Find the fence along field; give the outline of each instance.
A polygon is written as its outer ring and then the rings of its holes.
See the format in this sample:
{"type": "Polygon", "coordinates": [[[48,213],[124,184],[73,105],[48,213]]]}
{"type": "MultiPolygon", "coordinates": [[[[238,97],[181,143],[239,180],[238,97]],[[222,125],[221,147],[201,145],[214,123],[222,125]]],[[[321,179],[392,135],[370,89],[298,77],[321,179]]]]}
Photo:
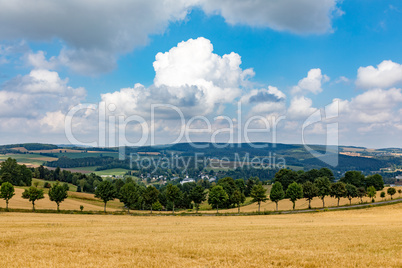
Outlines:
{"type": "Polygon", "coordinates": [[[0,249],[2,253],[0,260],[0,267],[196,267],[281,267],[285,266],[302,267],[402,267],[402,247],[400,235],[402,231],[402,203],[393,205],[357,210],[286,215],[217,217],[157,217],[133,216],[44,214],[36,213],[1,213],[0,238],[0,249]]]}

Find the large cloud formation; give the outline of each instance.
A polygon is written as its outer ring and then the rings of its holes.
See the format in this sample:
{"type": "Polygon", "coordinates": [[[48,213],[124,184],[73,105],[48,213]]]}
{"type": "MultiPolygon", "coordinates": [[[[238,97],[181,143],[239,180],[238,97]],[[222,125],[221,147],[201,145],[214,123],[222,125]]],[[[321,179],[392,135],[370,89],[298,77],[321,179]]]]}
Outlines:
{"type": "Polygon", "coordinates": [[[55,39],[61,40],[65,45],[58,56],[52,59],[52,63],[66,66],[76,72],[86,75],[97,74],[107,72],[115,68],[117,57],[147,43],[149,35],[163,33],[171,22],[184,20],[192,8],[200,7],[208,13],[219,13],[231,24],[241,23],[252,26],[267,27],[277,30],[302,34],[309,33],[323,33],[331,30],[331,19],[336,10],[336,0],[301,0],[220,1],[198,0],[142,0],[138,1],[124,0],[109,1],[105,0],[93,1],[80,1],[76,0],[62,1],[42,0],[38,1],[16,0],[0,0],[0,34],[1,40],[14,40],[25,39],[31,41],[41,41],[50,42],[55,39]]]}
{"type": "Polygon", "coordinates": [[[153,65],[156,73],[153,85],[147,88],[140,84],[136,84],[133,88],[126,88],[115,92],[102,95],[102,100],[109,104],[117,105],[115,113],[128,115],[137,114],[149,114],[151,105],[154,104],[167,104],[177,106],[186,116],[203,115],[207,115],[220,108],[222,109],[222,105],[229,103],[241,95],[241,88],[247,84],[248,78],[254,75],[253,69],[248,69],[244,70],[240,68],[241,60],[240,56],[234,52],[221,56],[213,53],[213,47],[210,41],[202,37],[195,39],[189,39],[188,41],[182,42],[165,53],[157,53],[155,61],[153,65]]]}

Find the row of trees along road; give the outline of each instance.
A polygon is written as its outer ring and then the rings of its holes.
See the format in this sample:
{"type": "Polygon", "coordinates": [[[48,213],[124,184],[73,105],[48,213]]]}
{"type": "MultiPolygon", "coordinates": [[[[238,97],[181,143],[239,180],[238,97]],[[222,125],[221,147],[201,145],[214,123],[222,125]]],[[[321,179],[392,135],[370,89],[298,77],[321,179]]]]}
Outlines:
{"type": "MultiPolygon", "coordinates": [[[[55,202],[57,206],[57,210],[59,211],[59,207],[60,203],[64,201],[68,196],[68,192],[67,194],[68,189],[63,185],[59,185],[59,183],[55,183],[50,189],[48,195],[50,200],[55,202]]],[[[34,186],[30,186],[29,188],[25,190],[22,194],[22,198],[27,199],[32,203],[32,208],[35,212],[35,203],[36,201],[44,198],[44,191],[34,186]]],[[[0,188],[0,197],[6,201],[6,210],[8,210],[9,200],[15,195],[15,191],[14,187],[11,183],[7,182],[3,182],[0,188]]]]}

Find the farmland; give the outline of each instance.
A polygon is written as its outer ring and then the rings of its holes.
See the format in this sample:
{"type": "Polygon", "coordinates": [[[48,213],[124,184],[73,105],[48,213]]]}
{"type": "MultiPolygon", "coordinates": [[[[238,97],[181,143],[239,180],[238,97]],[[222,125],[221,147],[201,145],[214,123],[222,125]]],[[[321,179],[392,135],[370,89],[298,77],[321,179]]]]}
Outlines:
{"type": "Polygon", "coordinates": [[[36,167],[42,164],[47,161],[53,161],[57,160],[57,158],[45,156],[38,154],[5,154],[1,155],[0,153],[0,161],[3,161],[10,157],[14,159],[16,159],[19,164],[24,164],[28,166],[31,166],[36,167]]]}
{"type": "Polygon", "coordinates": [[[359,210],[315,213],[311,214],[235,217],[142,217],[102,215],[75,215],[27,213],[0,213],[1,223],[0,247],[4,257],[0,259],[0,267],[101,267],[190,267],[263,267],[291,266],[296,267],[402,267],[402,246],[400,237],[402,216],[402,203],[390,206],[378,207],[359,210]]]}

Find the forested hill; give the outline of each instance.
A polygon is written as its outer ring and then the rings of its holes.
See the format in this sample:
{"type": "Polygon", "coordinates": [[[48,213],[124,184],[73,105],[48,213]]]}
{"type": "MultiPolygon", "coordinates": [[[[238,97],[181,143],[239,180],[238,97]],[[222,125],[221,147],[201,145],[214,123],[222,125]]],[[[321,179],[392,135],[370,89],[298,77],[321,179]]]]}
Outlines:
{"type": "MultiPolygon", "coordinates": [[[[266,158],[285,159],[286,165],[292,168],[308,170],[314,168],[328,167],[336,171],[343,172],[348,170],[377,171],[385,168],[402,166],[401,149],[394,148],[374,150],[361,147],[349,147],[339,146],[338,166],[334,168],[314,156],[306,149],[304,145],[296,144],[249,143],[233,144],[192,143],[179,143],[171,145],[145,146],[139,147],[125,147],[125,155],[138,154],[142,156],[163,157],[171,157],[172,155],[186,157],[194,157],[196,154],[207,159],[215,159],[219,160],[224,158],[230,161],[243,161],[254,158],[266,158]]],[[[48,162],[49,166],[83,167],[88,166],[109,166],[126,168],[128,165],[127,161],[119,162],[118,157],[119,148],[92,148],[54,145],[50,144],[29,143],[27,144],[17,144],[0,146],[0,154],[21,153],[28,154],[35,153],[53,157],[60,160],[53,163],[48,162]]],[[[326,147],[319,145],[312,145],[310,148],[322,154],[326,153],[326,147]]]]}

